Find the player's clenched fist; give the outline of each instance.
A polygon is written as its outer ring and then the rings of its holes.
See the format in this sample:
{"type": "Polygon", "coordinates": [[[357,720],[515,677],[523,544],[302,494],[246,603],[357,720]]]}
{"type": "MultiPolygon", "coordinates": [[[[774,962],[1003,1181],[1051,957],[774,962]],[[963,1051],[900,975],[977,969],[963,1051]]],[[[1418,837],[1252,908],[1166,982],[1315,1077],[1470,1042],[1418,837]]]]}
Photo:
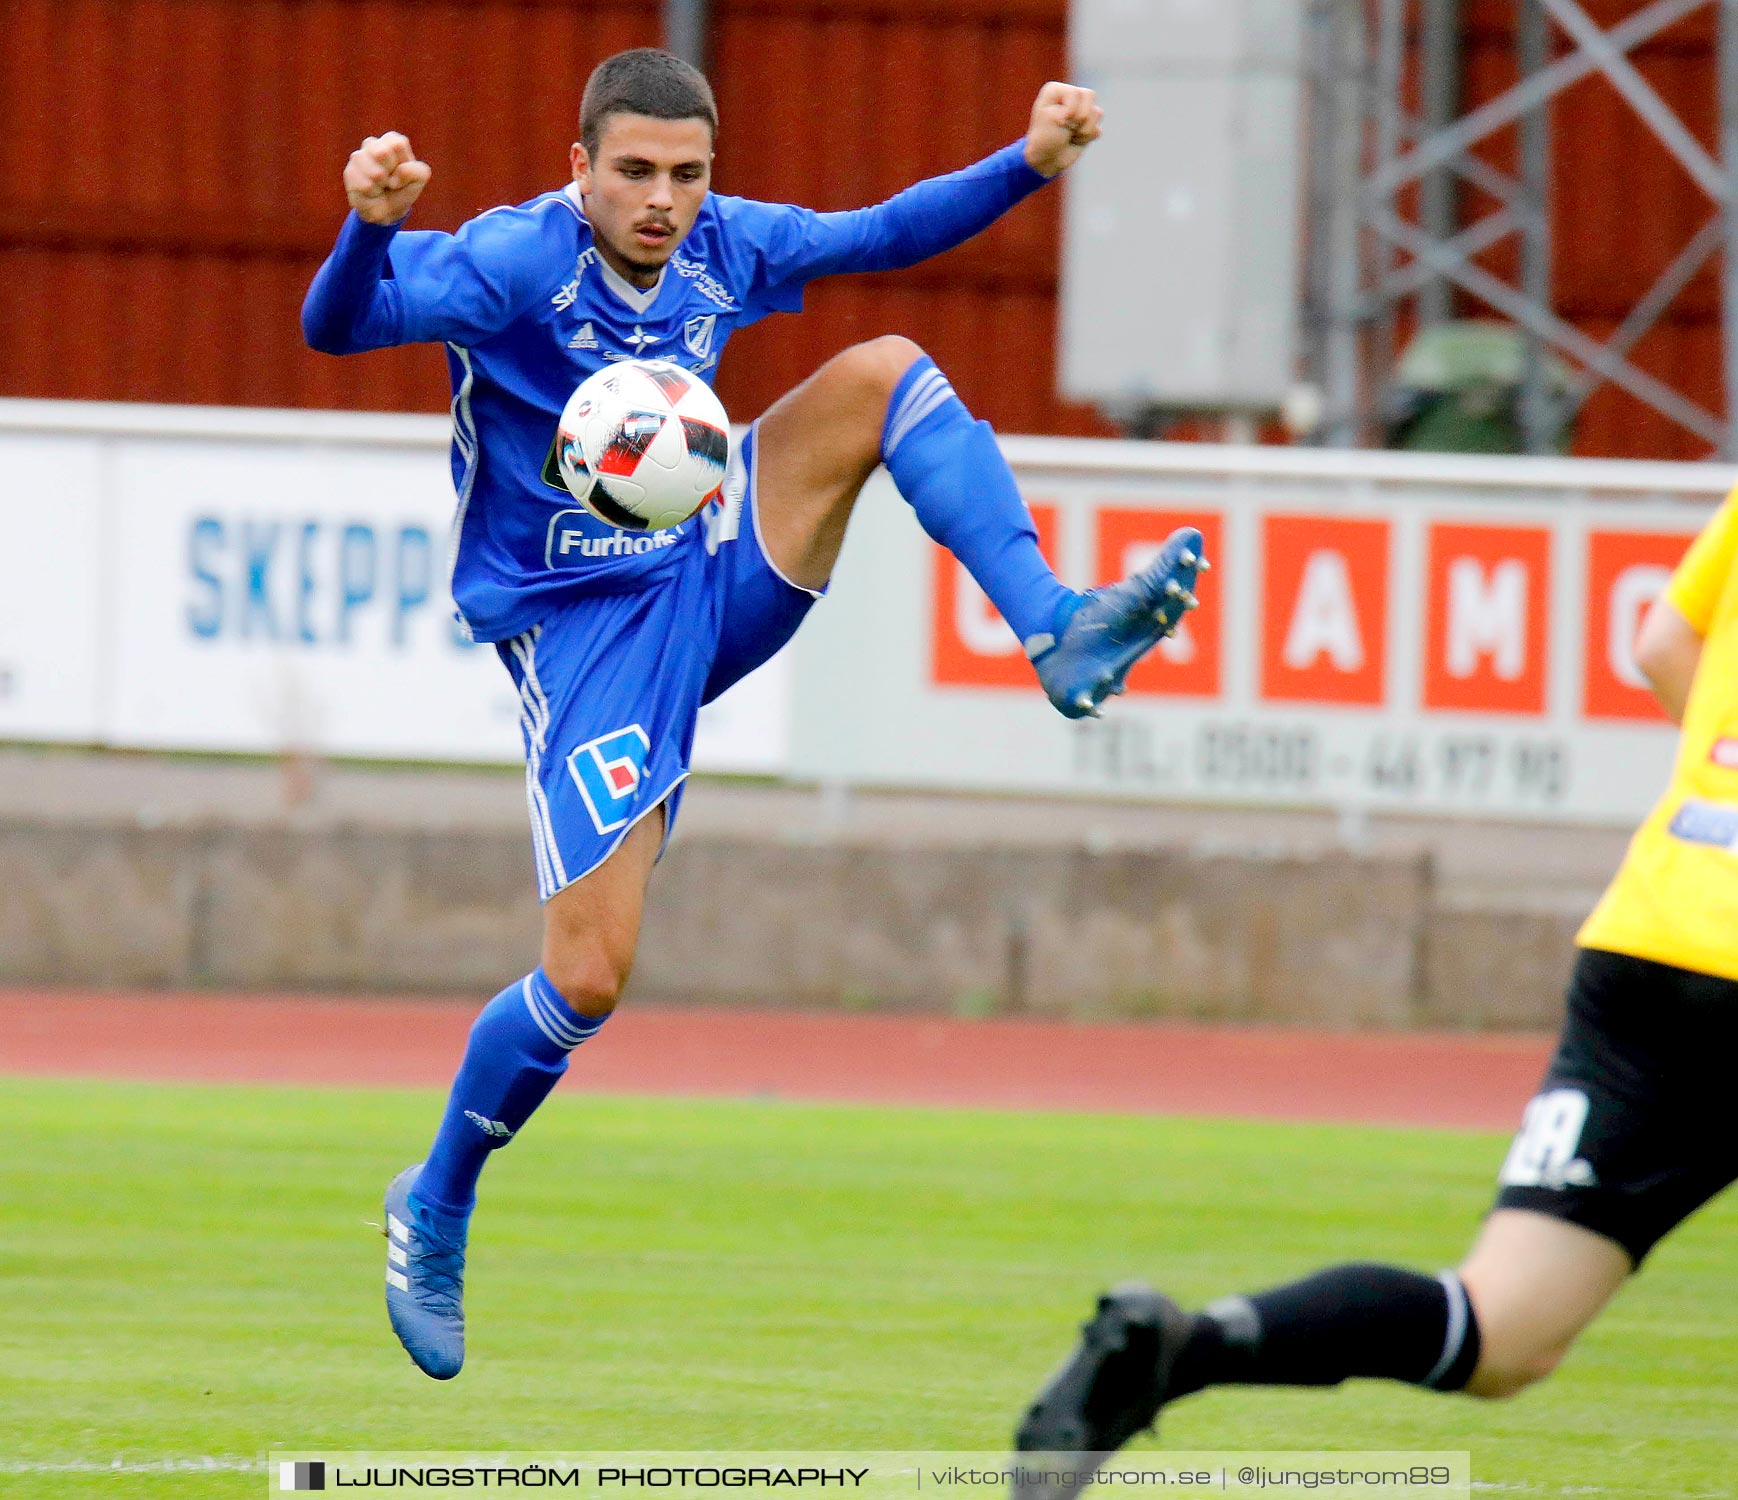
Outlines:
{"type": "Polygon", "coordinates": [[[1052,177],[1073,164],[1088,144],[1100,137],[1103,113],[1092,90],[1052,80],[1042,87],[1033,106],[1024,152],[1028,165],[1046,177],[1052,177]]]}
{"type": "Polygon", "coordinates": [[[377,137],[369,136],[349,158],[342,177],[350,205],[363,220],[376,224],[392,224],[404,219],[432,175],[432,167],[416,158],[407,137],[397,131],[377,137]]]}

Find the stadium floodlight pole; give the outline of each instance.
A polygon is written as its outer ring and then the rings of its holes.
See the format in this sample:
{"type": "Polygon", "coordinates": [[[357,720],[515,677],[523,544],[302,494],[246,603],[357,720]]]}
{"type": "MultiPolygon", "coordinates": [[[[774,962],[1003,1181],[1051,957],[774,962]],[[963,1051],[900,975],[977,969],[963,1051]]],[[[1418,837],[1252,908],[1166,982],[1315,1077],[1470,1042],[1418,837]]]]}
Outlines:
{"type": "MultiPolygon", "coordinates": [[[[1421,77],[1422,131],[1433,135],[1448,129],[1460,109],[1461,27],[1460,0],[1423,0],[1421,35],[1421,77]]],[[[1434,241],[1450,241],[1459,225],[1460,197],[1454,171],[1466,171],[1462,163],[1470,163],[1507,187],[1507,179],[1477,158],[1466,153],[1424,173],[1420,186],[1419,217],[1424,230],[1434,241]]],[[[1453,317],[1452,284],[1433,271],[1420,290],[1417,313],[1422,327],[1436,326],[1453,317]]],[[[1489,180],[1476,183],[1495,194],[1506,207],[1512,202],[1512,194],[1495,190],[1489,180]]]]}
{"type": "MultiPolygon", "coordinates": [[[[1523,191],[1521,184],[1468,151],[1451,156],[1442,169],[1434,169],[1424,177],[1420,188],[1439,177],[1453,189],[1456,176],[1482,189],[1506,207],[1513,206],[1521,198],[1523,191]]],[[[1402,113],[1402,134],[1409,144],[1427,137],[1429,127],[1402,113]]],[[[1458,202],[1451,196],[1451,205],[1455,210],[1455,215],[1446,219],[1441,233],[1433,234],[1433,238],[1446,239],[1453,233],[1458,219],[1458,202]]]]}
{"type": "Polygon", "coordinates": [[[1727,192],[1726,174],[1683,124],[1679,117],[1574,0],[1536,0],[1596,63],[1610,82],[1713,200],[1722,202],[1727,192]]]}
{"type": "MultiPolygon", "coordinates": [[[[1623,358],[1662,317],[1671,304],[1723,244],[1732,220],[1730,214],[1715,212],[1625,318],[1604,345],[1614,357],[1623,358]]],[[[1559,413],[1564,424],[1574,421],[1593,392],[1603,383],[1590,371],[1583,371],[1572,379],[1559,413]]]]}
{"type": "Polygon", "coordinates": [[[1728,424],[1661,381],[1611,353],[1600,342],[1533,302],[1513,287],[1477,265],[1459,261],[1391,211],[1372,215],[1371,227],[1413,255],[1431,260],[1452,281],[1523,327],[1532,329],[1553,345],[1719,449],[1724,447],[1728,424]]]}
{"type": "MultiPolygon", "coordinates": [[[[1549,312],[1552,303],[1550,171],[1550,119],[1547,99],[1542,98],[1522,116],[1520,124],[1520,161],[1523,192],[1520,281],[1522,293],[1537,306],[1549,312]]],[[[1551,391],[1546,347],[1537,330],[1525,325],[1519,401],[1521,436],[1528,454],[1547,454],[1554,445],[1558,424],[1551,391]]],[[[1517,0],[1516,33],[1518,67],[1523,82],[1536,77],[1547,66],[1550,42],[1546,5],[1552,0],[1517,0]]]]}
{"type": "MultiPolygon", "coordinates": [[[[1449,126],[1458,100],[1459,0],[1425,0],[1420,63],[1425,114],[1417,117],[1403,105],[1403,64],[1410,0],[1384,0],[1373,106],[1377,124],[1376,172],[1380,173],[1399,157],[1399,151],[1449,126]]],[[[1513,232],[1520,224],[1518,209],[1526,197],[1526,185],[1464,150],[1424,175],[1420,185],[1420,222],[1430,236],[1458,255],[1471,259],[1513,232]],[[1500,209],[1457,233],[1459,209],[1457,177],[1477,186],[1497,201],[1500,209]]],[[[1452,314],[1450,286],[1433,268],[1418,260],[1397,271],[1386,251],[1375,259],[1381,279],[1367,301],[1364,315],[1374,320],[1413,293],[1419,293],[1418,318],[1423,327],[1442,322],[1452,314]]],[[[1392,330],[1385,326],[1378,340],[1378,357],[1393,344],[1392,330]]]]}
{"type": "MultiPolygon", "coordinates": [[[[1440,168],[1432,168],[1421,180],[1421,200],[1424,196],[1423,189],[1439,178],[1452,189],[1457,177],[1482,189],[1504,207],[1514,207],[1524,195],[1524,186],[1466,149],[1452,155],[1440,168]]],[[[1377,100],[1375,106],[1380,111],[1392,112],[1397,122],[1402,141],[1409,146],[1430,138],[1436,128],[1409,113],[1397,99],[1377,100]]],[[[1451,194],[1450,205],[1455,211],[1444,220],[1439,232],[1432,231],[1432,237],[1442,241],[1450,238],[1458,221],[1458,204],[1451,194]]],[[[1421,201],[1421,222],[1426,205],[1421,201]]]]}
{"type": "Polygon", "coordinates": [[[665,46],[668,51],[703,72],[706,68],[709,13],[708,0],[663,0],[662,15],[665,46]]]}
{"type": "Polygon", "coordinates": [[[1728,430],[1721,451],[1727,459],[1738,457],[1738,0],[1719,0],[1718,52],[1721,156],[1727,184],[1722,216],[1724,249],[1722,279],[1723,367],[1728,430]]]}
{"type": "MultiPolygon", "coordinates": [[[[1517,230],[1521,221],[1516,209],[1506,208],[1489,214],[1455,236],[1439,242],[1444,253],[1461,260],[1470,260],[1517,230]]],[[[1434,286],[1448,284],[1433,264],[1415,258],[1407,267],[1392,274],[1379,290],[1378,295],[1387,301],[1397,301],[1415,292],[1426,293],[1434,286]]],[[[1421,308],[1421,321],[1429,322],[1421,308]]]]}
{"type": "Polygon", "coordinates": [[[1307,0],[1303,50],[1304,62],[1305,138],[1307,151],[1304,278],[1305,296],[1301,308],[1305,376],[1321,394],[1324,411],[1307,436],[1312,443],[1325,441],[1328,353],[1333,321],[1329,254],[1330,228],[1348,208],[1337,200],[1332,170],[1331,47],[1334,0],[1307,0]]]}
{"type": "MultiPolygon", "coordinates": [[[[1380,0],[1376,39],[1376,63],[1374,85],[1376,168],[1385,171],[1398,157],[1403,143],[1403,124],[1398,104],[1402,86],[1409,0],[1380,0]]],[[[1371,248],[1371,269],[1378,282],[1370,314],[1369,364],[1365,380],[1372,392],[1386,389],[1396,357],[1397,327],[1397,299],[1388,294],[1396,264],[1396,248],[1377,238],[1371,248]]]]}
{"type": "Polygon", "coordinates": [[[1326,118],[1317,168],[1325,175],[1326,226],[1325,271],[1320,287],[1326,298],[1323,381],[1327,408],[1320,439],[1326,447],[1355,447],[1365,435],[1367,391],[1362,372],[1365,329],[1362,317],[1363,229],[1359,207],[1359,184],[1363,169],[1365,28],[1363,0],[1319,0],[1316,8],[1321,20],[1317,58],[1320,83],[1314,101],[1326,118]]]}
{"type": "MultiPolygon", "coordinates": [[[[1600,69],[1599,62],[1585,48],[1579,48],[1479,108],[1394,163],[1387,173],[1375,175],[1365,184],[1365,195],[1372,205],[1386,200],[1400,187],[1440,165],[1468,147],[1519,118],[1533,107],[1600,69]]],[[[1602,35],[1611,48],[1622,56],[1662,31],[1708,4],[1710,0],[1658,0],[1602,35]]]]}
{"type": "Polygon", "coordinates": [[[1378,400],[1396,350],[1373,347],[1372,328],[1388,333],[1394,308],[1415,293],[1421,327],[1451,315],[1457,290],[1508,317],[1525,336],[1519,417],[1527,452],[1549,453],[1600,386],[1610,382],[1732,458],[1738,459],[1738,0],[1654,0],[1606,32],[1588,19],[1585,0],[1516,0],[1517,81],[1499,96],[1455,121],[1450,83],[1460,44],[1448,24],[1458,16],[1458,0],[1423,0],[1419,47],[1448,50],[1420,56],[1420,113],[1406,107],[1406,80],[1392,68],[1393,18],[1412,21],[1415,11],[1387,0],[1358,0],[1358,47],[1365,45],[1364,18],[1380,18],[1374,53],[1346,62],[1345,8],[1330,0],[1313,0],[1309,371],[1324,397],[1323,443],[1349,444],[1378,400]],[[1552,227],[1548,105],[1561,90],[1597,74],[1609,77],[1617,94],[1715,202],[1718,212],[1688,240],[1602,343],[1555,314],[1551,302],[1552,227]],[[1636,364],[1630,354],[1722,247],[1722,368],[1726,390],[1721,416],[1636,364]],[[1690,14],[1713,7],[1718,19],[1719,145],[1712,156],[1627,57],[1633,49],[1690,14]],[[1349,70],[1366,82],[1354,150],[1369,157],[1357,179],[1349,178],[1341,109],[1349,70]],[[1516,122],[1521,127],[1518,175],[1511,178],[1472,154],[1473,144],[1516,122]],[[1515,232],[1520,235],[1519,281],[1504,281],[1476,262],[1479,255],[1515,232]],[[1457,222],[1456,182],[1472,183],[1493,194],[1497,207],[1470,225],[1457,222]],[[1576,368],[1565,390],[1556,390],[1547,349],[1565,353],[1576,368]],[[1420,181],[1418,221],[1401,216],[1397,190],[1420,181]],[[1411,257],[1396,269],[1387,250],[1372,253],[1371,234],[1411,257]],[[1552,27],[1560,28],[1572,52],[1551,58],[1552,27]]]}

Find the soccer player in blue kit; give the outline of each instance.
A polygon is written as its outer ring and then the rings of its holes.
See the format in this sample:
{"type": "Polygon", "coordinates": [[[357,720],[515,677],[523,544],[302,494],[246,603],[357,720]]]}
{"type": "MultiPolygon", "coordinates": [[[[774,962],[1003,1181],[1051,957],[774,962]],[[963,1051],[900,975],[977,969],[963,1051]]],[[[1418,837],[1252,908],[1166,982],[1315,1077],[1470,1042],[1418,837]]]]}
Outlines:
{"type": "Polygon", "coordinates": [[[420,341],[445,344],[453,388],[453,599],[472,639],[493,644],[517,686],[544,932],[539,966],[495,996],[476,1020],[432,1149],[387,1188],[387,1304],[393,1328],[416,1365],[435,1379],[456,1376],[465,1356],[461,1280],[476,1183],[490,1153],[513,1138],[614,1008],[631,968],[648,877],[676,818],[699,707],[776,653],[826,587],[859,489],[883,462],[929,535],[959,557],[1023,642],[1041,688],[1067,717],[1094,713],[1134,663],[1179,621],[1202,560],[1198,531],[1177,531],[1150,566],[1122,583],[1080,594],[1063,587],[1040,554],[1032,521],[987,424],[974,421],[938,368],[908,339],[886,336],[846,349],[768,410],[739,445],[720,498],[694,520],[648,537],[615,530],[552,495],[544,469],[561,409],[578,382],[610,360],[659,356],[704,378],[736,327],[801,306],[805,283],[825,274],[906,267],[965,241],[1074,162],[1101,130],[1092,92],[1053,81],[1039,90],[1024,139],[957,173],[919,183],[874,208],[826,214],[710,193],[716,107],[705,77],[667,52],[641,48],[606,59],[586,83],[568,184],[518,206],[492,209],[449,234],[401,227],[432,173],[398,132],[366,139],[342,175],[352,212],[307,294],[302,321],[309,345],[334,355],[420,341]]]}

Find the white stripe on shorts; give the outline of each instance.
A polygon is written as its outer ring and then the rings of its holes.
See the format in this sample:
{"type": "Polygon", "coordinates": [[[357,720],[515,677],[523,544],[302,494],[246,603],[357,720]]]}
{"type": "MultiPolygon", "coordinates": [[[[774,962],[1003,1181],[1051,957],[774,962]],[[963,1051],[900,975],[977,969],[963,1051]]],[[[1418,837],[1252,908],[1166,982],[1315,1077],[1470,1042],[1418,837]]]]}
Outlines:
{"type": "Polygon", "coordinates": [[[540,781],[542,754],[547,748],[547,732],[551,722],[550,709],[536,672],[535,645],[542,631],[539,625],[509,643],[522,668],[521,694],[531,714],[530,727],[534,732],[528,738],[528,793],[534,826],[539,824],[550,871],[550,884],[539,892],[546,899],[568,883],[547,799],[540,781]]]}
{"type": "MultiPolygon", "coordinates": [[[[548,900],[556,888],[555,877],[539,807],[541,751],[546,739],[538,721],[536,706],[523,679],[519,685],[520,710],[519,721],[525,742],[525,758],[526,798],[536,866],[540,899],[548,900]]],[[[508,643],[518,657],[518,643],[508,643]]]]}

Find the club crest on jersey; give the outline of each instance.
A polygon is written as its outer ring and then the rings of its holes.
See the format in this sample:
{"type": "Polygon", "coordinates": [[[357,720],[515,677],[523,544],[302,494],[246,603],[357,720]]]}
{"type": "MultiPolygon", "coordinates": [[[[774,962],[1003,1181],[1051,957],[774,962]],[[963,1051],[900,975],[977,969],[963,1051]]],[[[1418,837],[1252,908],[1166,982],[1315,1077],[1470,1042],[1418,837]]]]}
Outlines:
{"type": "Polygon", "coordinates": [[[717,318],[716,313],[689,318],[684,324],[683,341],[686,348],[696,359],[705,360],[711,352],[717,318]]]}
{"type": "Polygon", "coordinates": [[[643,776],[649,752],[649,739],[642,727],[636,724],[603,735],[577,748],[568,758],[568,768],[599,834],[609,834],[627,825],[643,776]]]}

